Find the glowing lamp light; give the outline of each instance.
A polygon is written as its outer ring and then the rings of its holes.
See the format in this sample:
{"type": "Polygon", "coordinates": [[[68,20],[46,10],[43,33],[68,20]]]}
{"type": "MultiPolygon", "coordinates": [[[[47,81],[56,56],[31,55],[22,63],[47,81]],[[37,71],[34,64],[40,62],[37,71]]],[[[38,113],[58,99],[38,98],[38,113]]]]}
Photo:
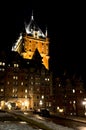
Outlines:
{"type": "Polygon", "coordinates": [[[86,105],[86,101],[83,101],[83,105],[86,105]]]}
{"type": "Polygon", "coordinates": [[[85,117],[86,115],[86,98],[83,99],[85,100],[81,103],[84,105],[84,110],[85,108],[84,113],[85,117]]]}
{"type": "Polygon", "coordinates": [[[63,111],[63,109],[58,109],[60,110],[58,111],[62,113],[63,111]]]}
{"type": "Polygon", "coordinates": [[[41,99],[39,103],[41,106],[43,103],[41,99]]]}

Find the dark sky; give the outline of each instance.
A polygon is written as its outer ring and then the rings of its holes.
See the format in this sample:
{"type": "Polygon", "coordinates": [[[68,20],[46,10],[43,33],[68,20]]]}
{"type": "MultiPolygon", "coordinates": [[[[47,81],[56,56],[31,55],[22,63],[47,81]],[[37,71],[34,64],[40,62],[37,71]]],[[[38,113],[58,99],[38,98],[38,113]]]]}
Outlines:
{"type": "Polygon", "coordinates": [[[86,41],[86,21],[85,19],[86,15],[85,11],[86,13],[85,3],[74,2],[70,2],[46,1],[34,1],[26,0],[28,1],[22,0],[20,3],[15,0],[16,1],[5,2],[1,3],[0,6],[0,21],[1,41],[0,45],[2,46],[0,49],[4,49],[8,50],[11,48],[12,44],[14,44],[19,36],[19,34],[24,28],[24,22],[27,21],[29,22],[31,15],[33,9],[34,18],[39,27],[45,32],[46,26],[48,29],[48,35],[50,39],[50,58],[51,56],[50,62],[51,66],[57,75],[63,71],[65,69],[67,69],[69,73],[74,73],[80,74],[86,77],[86,51],[85,47],[86,41]]]}

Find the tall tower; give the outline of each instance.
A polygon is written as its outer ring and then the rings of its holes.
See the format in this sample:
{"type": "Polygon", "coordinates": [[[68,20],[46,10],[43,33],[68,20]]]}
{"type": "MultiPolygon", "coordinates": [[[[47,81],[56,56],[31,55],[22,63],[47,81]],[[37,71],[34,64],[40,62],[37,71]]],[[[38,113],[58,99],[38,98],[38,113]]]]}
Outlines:
{"type": "Polygon", "coordinates": [[[49,52],[49,40],[47,36],[47,28],[44,35],[44,33],[43,33],[34,20],[33,14],[32,14],[29,24],[25,24],[25,33],[20,34],[20,36],[18,40],[17,41],[13,47],[12,45],[12,51],[16,51],[25,59],[32,59],[34,54],[36,50],[37,49],[40,54],[40,55],[42,58],[42,63],[45,67],[45,68],[49,70],[49,57],[50,59],[49,52]]]}

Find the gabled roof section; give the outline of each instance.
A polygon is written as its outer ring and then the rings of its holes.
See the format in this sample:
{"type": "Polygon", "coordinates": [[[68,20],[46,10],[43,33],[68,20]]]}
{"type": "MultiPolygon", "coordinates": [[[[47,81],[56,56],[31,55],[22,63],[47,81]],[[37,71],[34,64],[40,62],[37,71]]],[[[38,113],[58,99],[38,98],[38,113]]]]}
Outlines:
{"type": "Polygon", "coordinates": [[[27,34],[30,35],[34,36],[35,32],[38,34],[36,34],[39,39],[39,37],[46,38],[46,34],[45,36],[44,34],[38,26],[34,20],[33,12],[31,18],[31,19],[29,23],[30,24],[25,24],[25,29],[27,34]]]}
{"type": "Polygon", "coordinates": [[[21,50],[18,50],[22,47],[19,47],[23,44],[21,44],[23,39],[22,33],[20,33],[20,35],[17,41],[15,41],[17,42],[13,44],[15,45],[13,45],[11,50],[14,51],[20,52],[19,51],[21,50]]]}
{"type": "Polygon", "coordinates": [[[32,59],[36,61],[37,62],[41,63],[42,65],[42,58],[38,50],[39,49],[36,49],[32,59]]]}

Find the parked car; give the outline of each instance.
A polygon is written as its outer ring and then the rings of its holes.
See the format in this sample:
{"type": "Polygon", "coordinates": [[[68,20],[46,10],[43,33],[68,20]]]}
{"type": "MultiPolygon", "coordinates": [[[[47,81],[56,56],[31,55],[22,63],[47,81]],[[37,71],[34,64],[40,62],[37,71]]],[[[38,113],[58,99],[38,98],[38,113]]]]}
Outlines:
{"type": "Polygon", "coordinates": [[[50,117],[50,113],[49,110],[45,109],[41,109],[40,111],[40,115],[46,117],[50,117]]]}

